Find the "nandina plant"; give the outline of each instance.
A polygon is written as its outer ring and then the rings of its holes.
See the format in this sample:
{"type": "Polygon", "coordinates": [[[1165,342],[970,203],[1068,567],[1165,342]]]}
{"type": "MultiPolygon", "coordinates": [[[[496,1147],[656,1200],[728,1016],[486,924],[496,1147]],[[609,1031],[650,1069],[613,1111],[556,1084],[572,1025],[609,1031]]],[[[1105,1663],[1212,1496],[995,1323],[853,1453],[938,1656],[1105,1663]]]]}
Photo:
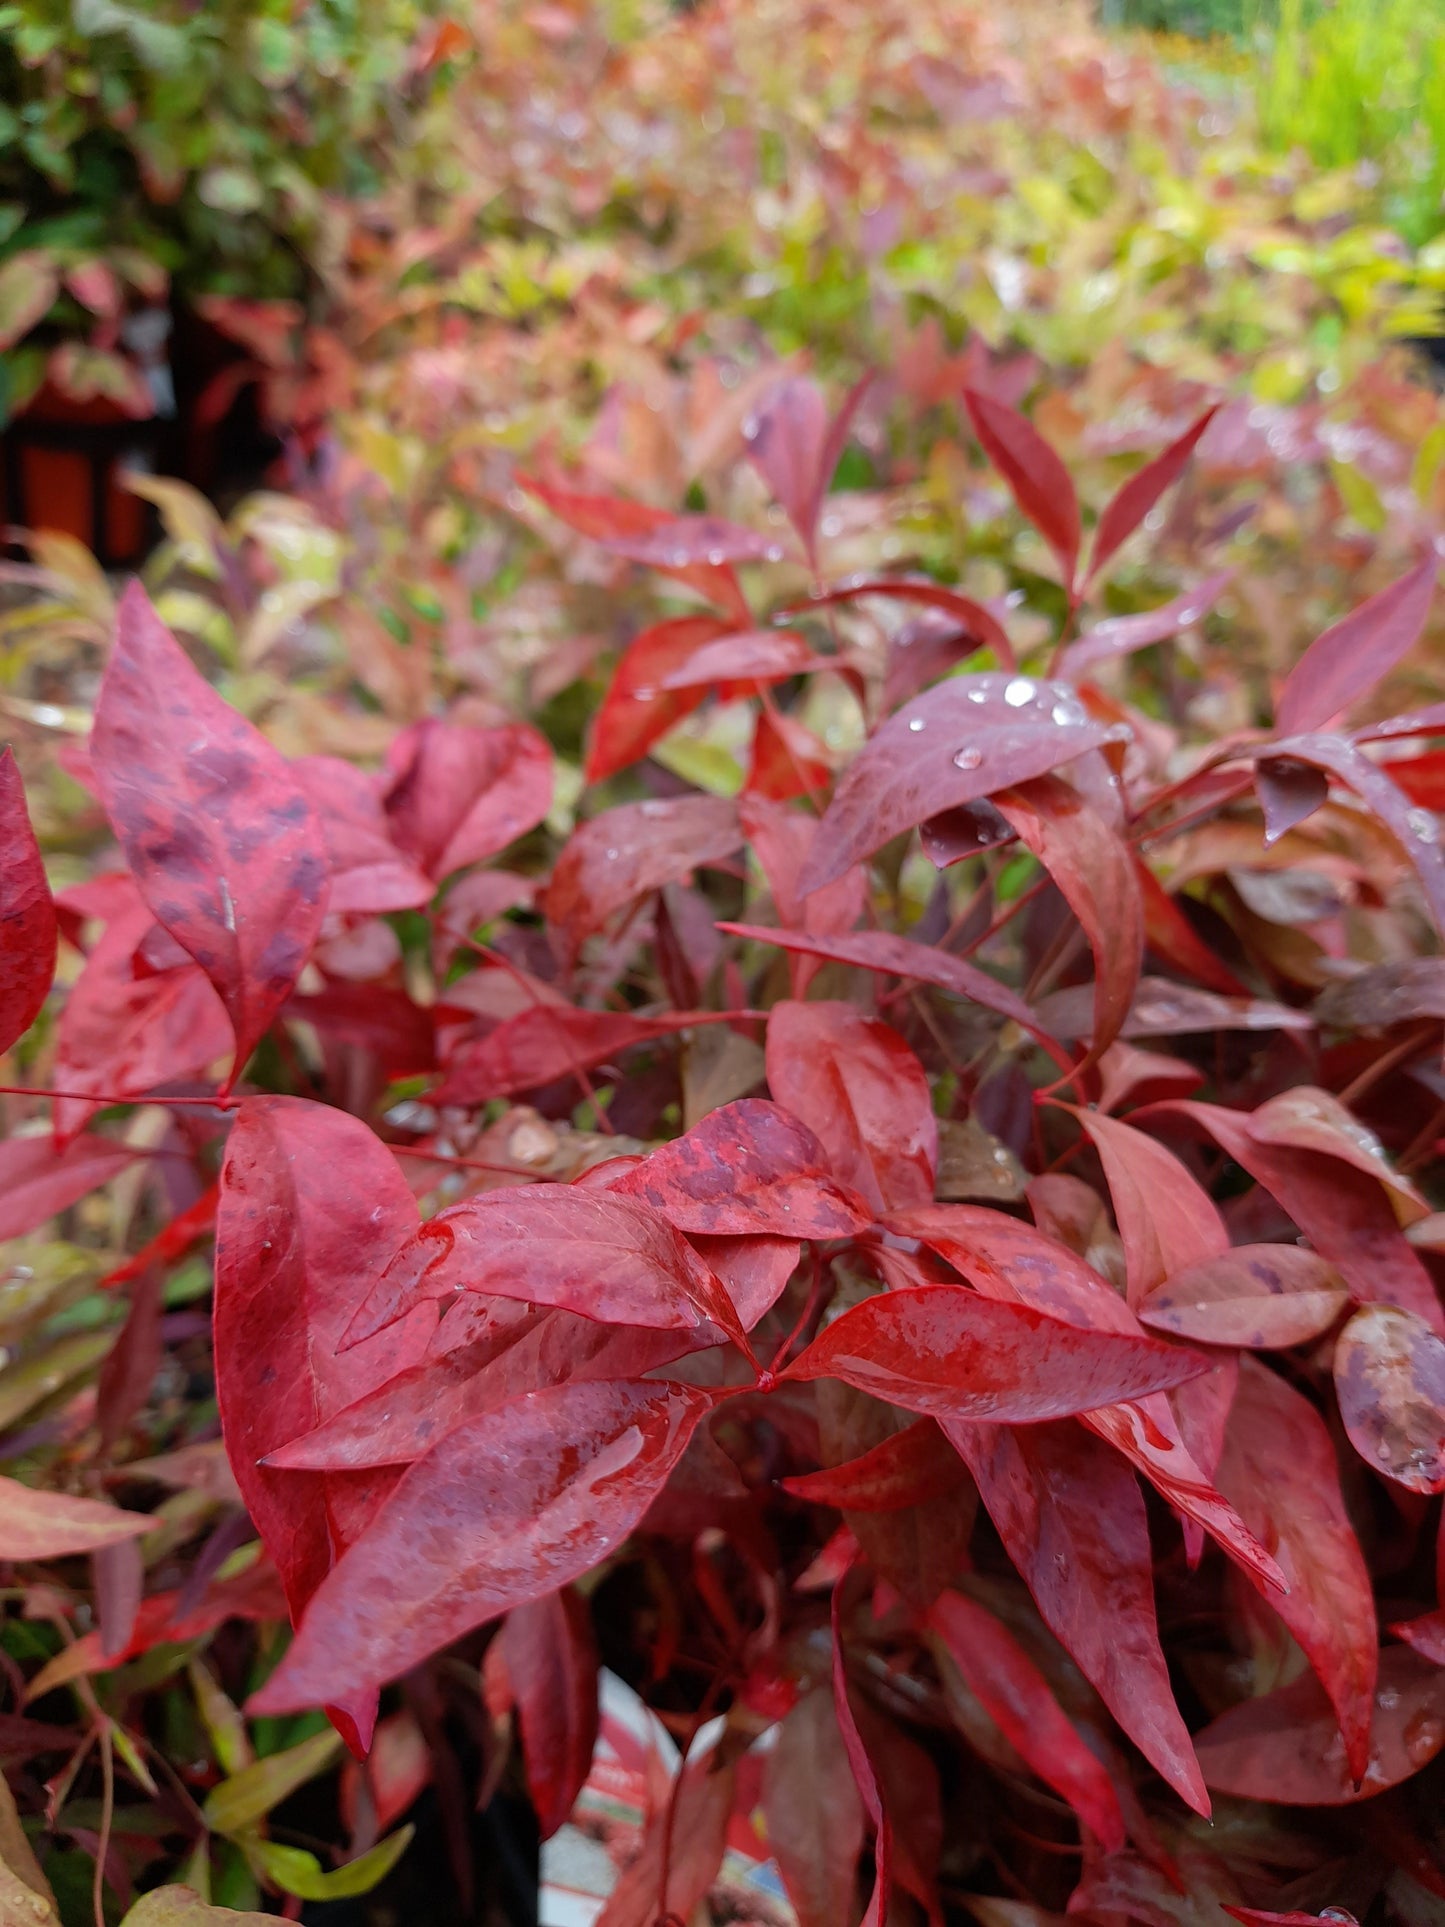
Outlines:
{"type": "MultiPolygon", "coordinates": [[[[59,1649],[29,1690],[77,1692],[109,1774],[149,1775],[123,1662],[285,1614],[292,1640],[227,1638],[195,1687],[214,1743],[174,1821],[196,1880],[217,1834],[261,1884],[302,1898],[358,1890],[388,1870],[404,1832],[329,1871],[266,1817],[336,1755],[334,1735],[270,1724],[324,1709],[370,1798],[372,1841],[447,1755],[446,1707],[485,1708],[489,1789],[513,1734],[542,1834],[564,1825],[593,1756],[601,1660],[635,1684],[685,1744],[604,1927],[690,1921],[716,1879],[730,1826],[760,1823],[801,1927],[911,1919],[1301,1920],[1331,1908],[1433,1920],[1445,1679],[1435,1497],[1445,1485],[1445,1318],[1440,1307],[1444,861],[1438,837],[1445,705],[1357,727],[1352,715],[1427,631],[1434,553],[1313,643],[1275,693],[1272,724],[1199,745],[1151,689],[1152,714],[1102,687],[1102,670],[1196,622],[1217,581],[1129,623],[1093,620],[1110,566],[1186,468],[1209,414],[1126,481],[1089,530],[1061,460],[1020,412],[970,393],[973,435],[1052,555],[1052,639],[1020,661],[1008,609],[915,576],[828,582],[820,513],[853,420],[789,377],[750,423],[751,455],[791,534],[528,481],[557,516],[693,597],[629,643],[590,730],[582,820],[555,847],[552,750],[531,725],[428,718],[401,731],[377,775],[328,756],[286,757],[206,683],[137,587],[125,595],[80,777],[93,788],[124,861],[51,899],[13,764],[0,763],[8,1048],[49,996],[59,931],[84,960],[33,1060],[52,1128],[5,1145],[7,1234],[30,1230],[157,1146],[169,1154],[153,1241],[105,1280],[130,1301],[89,1417],[44,1439],[56,1492],[0,1487],[0,1551],[32,1561],[31,1610],[66,1622],[65,1558],[92,1554],[100,1625],[59,1649]],[[139,1494],[156,1443],[205,1450],[204,1427],[157,1442],[142,1417],[161,1350],[159,1281],[215,1224],[214,1386],[235,1495],[187,1579],[136,1548],[154,1520],[63,1489],[86,1462],[139,1494]],[[740,794],[689,789],[646,755],[709,700],[754,715],[740,794]],[[814,588],[785,612],[753,605],[746,571],[789,548],[814,588]],[[118,1132],[117,1105],[169,1112],[165,1138],[118,1132]],[[863,727],[845,760],[819,719],[851,704],[863,727]],[[892,640],[863,611],[884,602],[919,618],[892,640]]],[[[95,1892],[132,1878],[104,1819],[95,1892]]]]}

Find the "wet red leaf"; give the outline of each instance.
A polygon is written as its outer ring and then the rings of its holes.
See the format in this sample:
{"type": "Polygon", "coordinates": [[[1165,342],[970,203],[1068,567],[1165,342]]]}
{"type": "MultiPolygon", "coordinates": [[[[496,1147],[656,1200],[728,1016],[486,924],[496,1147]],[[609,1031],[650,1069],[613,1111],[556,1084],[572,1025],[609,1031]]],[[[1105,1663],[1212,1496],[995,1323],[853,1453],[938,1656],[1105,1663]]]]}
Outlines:
{"type": "Polygon", "coordinates": [[[327,908],[332,915],[376,915],[426,906],[435,894],[434,885],[396,846],[391,839],[378,785],[370,775],[336,757],[318,755],[296,758],[290,767],[324,827],[332,879],[327,908]]]}
{"type": "Polygon", "coordinates": [[[497,1721],[515,1708],[520,1722],[529,1792],[543,1841],[553,1836],[567,1821],[588,1774],[598,1733],[598,1662],[588,1608],[574,1589],[567,1587],[511,1609],[488,1649],[483,1670],[483,1689],[489,1713],[497,1721]]]}
{"type": "Polygon", "coordinates": [[[1091,582],[1142,522],[1164,493],[1180,478],[1195,448],[1218,411],[1218,404],[1205,410],[1190,427],[1125,482],[1101,512],[1094,534],[1086,580],[1091,582]]]}
{"type": "Polygon", "coordinates": [[[43,862],[27,812],[23,785],[10,748],[0,752],[0,1052],[7,1051],[29,1029],[44,1003],[56,969],[57,921],[43,862]]]}
{"type": "Polygon", "coordinates": [[[1287,677],[1276,706],[1276,729],[1282,737],[1319,729],[1362,697],[1410,651],[1423,631],[1433,596],[1439,559],[1433,553],[1408,573],[1318,636],[1287,677]]]}
{"type": "Polygon", "coordinates": [[[308,796],[283,757],[203,680],[160,620],[139,585],[133,583],[121,600],[116,641],[97,702],[90,756],[104,804],[140,891],[156,918],[200,965],[221,997],[235,1031],[235,1077],[292,990],[322,925],[329,883],[324,832],[308,796]]]}
{"type": "Polygon", "coordinates": [[[558,930],[567,956],[573,959],[585,938],[603,928],[612,915],[643,894],[686,877],[696,868],[720,863],[740,850],[742,839],[735,805],[721,798],[695,795],[620,805],[578,827],[561,853],[539,907],[558,930]]]}
{"type": "Polygon", "coordinates": [[[671,672],[685,668],[699,648],[730,633],[731,624],[711,615],[693,615],[666,619],[640,632],[622,653],[592,727],[584,772],[591,783],[601,781],[636,761],[703,702],[707,688],[693,683],[671,688],[666,680],[671,672]]]}
{"type": "Polygon", "coordinates": [[[1129,1124],[1089,1109],[1074,1112],[1100,1155],[1126,1257],[1129,1303],[1137,1307],[1148,1294],[1181,1270],[1221,1256],[1229,1250],[1229,1235],[1219,1212],[1200,1184],[1173,1154],[1146,1133],[1129,1124]]]}
{"type": "Polygon", "coordinates": [[[1137,1307],[1144,1325],[1198,1343],[1259,1349],[1281,1349],[1304,1343],[1328,1330],[1349,1303],[1349,1293],[1335,1268],[1318,1254],[1298,1245],[1257,1244],[1237,1247],[1176,1271],[1137,1307]]]}
{"type": "Polygon", "coordinates": [[[430,718],[412,725],[394,740],[389,751],[385,806],[394,842],[430,876],[438,879],[495,855],[543,820],[552,804],[554,759],[546,739],[527,725],[512,724],[486,729],[453,724],[430,718]]]}
{"type": "Polygon", "coordinates": [[[1423,1320],[1393,1305],[1373,1304],[1355,1313],[1341,1334],[1335,1348],[1334,1377],[1342,1421],[1355,1449],[1371,1468],[1417,1494],[1445,1491],[1445,1343],[1423,1320]]]}
{"type": "Polygon", "coordinates": [[[1070,475],[1057,454],[1025,417],[992,397],[966,389],[964,399],[973,428],[989,459],[1003,475],[1021,510],[1041,533],[1056,556],[1065,587],[1073,588],[1082,534],[1079,506],[1070,475]]]}
{"type": "Polygon", "coordinates": [[[965,1477],[958,1455],[933,1420],[923,1419],[888,1436],[854,1460],[782,1481],[783,1489],[808,1502],[854,1512],[890,1512],[916,1506],[957,1489],[965,1477]]]}
{"type": "Polygon", "coordinates": [[[60,1150],[48,1135],[10,1138],[0,1145],[0,1240],[24,1236],[130,1167],[139,1154],[132,1146],[95,1135],[81,1134],[60,1150]]]}

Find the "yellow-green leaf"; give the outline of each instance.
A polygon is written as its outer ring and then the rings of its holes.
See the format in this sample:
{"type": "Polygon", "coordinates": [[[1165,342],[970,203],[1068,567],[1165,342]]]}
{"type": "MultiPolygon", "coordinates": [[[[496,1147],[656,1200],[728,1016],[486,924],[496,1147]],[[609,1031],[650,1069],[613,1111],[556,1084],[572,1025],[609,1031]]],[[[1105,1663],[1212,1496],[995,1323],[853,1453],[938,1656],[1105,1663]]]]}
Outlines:
{"type": "Polygon", "coordinates": [[[386,1877],[410,1843],[415,1829],[408,1825],[385,1838],[365,1854],[333,1871],[324,1871],[314,1855],[298,1849],[259,1839],[245,1842],[245,1850],[256,1871],[286,1891],[304,1900],[331,1900],[364,1895],[386,1877]]]}
{"type": "Polygon", "coordinates": [[[213,1789],[204,1804],[204,1817],[211,1830],[233,1836],[254,1824],[291,1793],[326,1768],[341,1746],[340,1737],[329,1728],[284,1751],[269,1756],[241,1769],[213,1789]]]}
{"type": "Polygon", "coordinates": [[[120,1927],[275,1927],[274,1916],[250,1912],[239,1912],[208,1904],[190,1887],[169,1886],[144,1895],[125,1915],[120,1927]]]}

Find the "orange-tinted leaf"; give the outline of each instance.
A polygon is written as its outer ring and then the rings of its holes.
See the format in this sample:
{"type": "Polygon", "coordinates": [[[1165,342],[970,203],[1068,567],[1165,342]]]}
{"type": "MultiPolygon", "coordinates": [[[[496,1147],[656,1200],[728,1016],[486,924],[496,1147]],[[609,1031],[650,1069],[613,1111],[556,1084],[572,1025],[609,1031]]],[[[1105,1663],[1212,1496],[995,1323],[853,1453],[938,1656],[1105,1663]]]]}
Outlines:
{"type": "Polygon", "coordinates": [[[1423,1320],[1393,1305],[1373,1304],[1357,1312],[1341,1334],[1335,1349],[1334,1376],[1341,1417],[1356,1452],[1376,1471],[1412,1491],[1424,1494],[1445,1491],[1445,1343],[1423,1320]]]}

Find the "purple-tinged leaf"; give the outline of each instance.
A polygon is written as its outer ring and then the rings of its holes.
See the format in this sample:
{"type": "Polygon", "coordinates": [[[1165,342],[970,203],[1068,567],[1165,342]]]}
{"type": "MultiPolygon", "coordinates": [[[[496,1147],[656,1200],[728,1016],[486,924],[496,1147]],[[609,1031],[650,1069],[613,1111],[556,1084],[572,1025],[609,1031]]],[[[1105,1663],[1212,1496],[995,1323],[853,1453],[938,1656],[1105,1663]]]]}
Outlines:
{"type": "Polygon", "coordinates": [[[1122,485],[1101,513],[1094,535],[1086,581],[1091,582],[1127,539],[1140,526],[1163,494],[1180,478],[1196,446],[1218,411],[1217,403],[1204,411],[1189,428],[1122,485]]]}
{"type": "Polygon", "coordinates": [[[1192,1342],[1250,1349],[1283,1349],[1308,1342],[1328,1330],[1351,1300],[1337,1269],[1316,1253],[1297,1245],[1255,1244],[1240,1246],[1174,1272],[1137,1307],[1144,1325],[1192,1342]]]}
{"type": "Polygon", "coordinates": [[[1445,1341],[1421,1319],[1393,1305],[1373,1304],[1358,1311],[1342,1332],[1335,1348],[1334,1376],[1341,1418],[1355,1450],[1371,1468],[1417,1494],[1432,1494],[1445,1490],[1445,1341]]]}
{"type": "Polygon", "coordinates": [[[1145,647],[1169,639],[1201,620],[1214,606],[1234,579],[1233,570],[1211,576],[1161,607],[1127,616],[1107,618],[1093,625],[1063,651],[1058,662],[1059,675],[1078,682],[1102,664],[1120,660],[1145,647]]]}
{"type": "Polygon", "coordinates": [[[1433,553],[1407,574],[1321,634],[1309,647],[1288,676],[1276,705],[1276,728],[1281,737],[1319,730],[1361,698],[1412,649],[1423,631],[1433,597],[1438,561],[1433,553]]]}
{"type": "Polygon", "coordinates": [[[613,914],[642,895],[690,875],[698,867],[720,863],[737,852],[743,840],[735,804],[719,797],[691,795],[620,805],[579,826],[563,848],[539,907],[560,933],[567,958],[574,959],[584,939],[603,928],[613,914]]]}
{"type": "Polygon", "coordinates": [[[1072,590],[1077,572],[1081,533],[1079,505],[1070,476],[1059,456],[1022,414],[973,389],[965,391],[964,400],[973,428],[990,461],[1002,473],[1020,509],[1041,533],[1058,560],[1065,588],[1072,590]]]}

